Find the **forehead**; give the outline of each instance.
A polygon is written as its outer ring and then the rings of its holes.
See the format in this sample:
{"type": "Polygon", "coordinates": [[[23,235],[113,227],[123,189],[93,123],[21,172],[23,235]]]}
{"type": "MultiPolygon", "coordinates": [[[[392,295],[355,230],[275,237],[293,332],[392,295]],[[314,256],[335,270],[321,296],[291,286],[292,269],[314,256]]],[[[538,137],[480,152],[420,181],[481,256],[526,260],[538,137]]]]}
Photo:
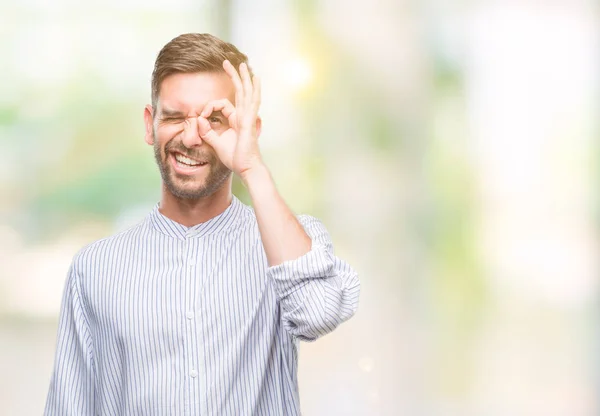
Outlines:
{"type": "Polygon", "coordinates": [[[234,85],[227,74],[223,72],[203,72],[201,73],[181,73],[170,75],[163,80],[161,85],[157,103],[158,109],[165,108],[181,111],[200,111],[209,101],[226,98],[233,103],[235,95],[234,85]]]}

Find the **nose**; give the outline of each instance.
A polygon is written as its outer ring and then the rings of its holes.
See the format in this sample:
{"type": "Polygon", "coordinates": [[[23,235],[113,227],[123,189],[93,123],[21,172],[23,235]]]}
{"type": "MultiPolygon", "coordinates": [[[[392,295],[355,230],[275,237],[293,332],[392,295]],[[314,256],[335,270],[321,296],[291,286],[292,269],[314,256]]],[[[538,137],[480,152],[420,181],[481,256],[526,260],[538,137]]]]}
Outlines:
{"type": "Polygon", "coordinates": [[[198,126],[196,122],[194,117],[190,117],[185,119],[183,130],[181,134],[182,143],[183,143],[185,147],[190,148],[200,145],[203,142],[199,135],[198,126]]]}

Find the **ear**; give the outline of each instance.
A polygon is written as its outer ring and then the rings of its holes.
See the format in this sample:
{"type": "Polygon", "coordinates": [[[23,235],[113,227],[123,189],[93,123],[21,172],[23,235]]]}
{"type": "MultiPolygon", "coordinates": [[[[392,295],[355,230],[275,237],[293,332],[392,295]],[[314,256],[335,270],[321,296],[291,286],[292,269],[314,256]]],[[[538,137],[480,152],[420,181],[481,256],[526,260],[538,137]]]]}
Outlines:
{"type": "Polygon", "coordinates": [[[144,138],[145,142],[149,145],[154,145],[153,120],[153,107],[149,104],[145,106],[144,112],[145,134],[144,138]]]}
{"type": "Polygon", "coordinates": [[[262,130],[262,120],[260,116],[257,116],[256,123],[256,129],[257,139],[260,135],[262,130]]]}

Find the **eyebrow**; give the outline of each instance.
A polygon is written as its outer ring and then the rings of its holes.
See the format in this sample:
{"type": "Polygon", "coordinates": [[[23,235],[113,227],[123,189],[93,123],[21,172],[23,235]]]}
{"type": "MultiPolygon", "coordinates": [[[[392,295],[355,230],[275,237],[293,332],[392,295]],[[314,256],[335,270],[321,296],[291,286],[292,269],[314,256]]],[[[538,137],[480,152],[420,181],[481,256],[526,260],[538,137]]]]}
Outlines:
{"type": "MultiPolygon", "coordinates": [[[[161,111],[161,118],[163,119],[174,118],[187,118],[187,115],[183,112],[179,110],[173,110],[165,108],[164,107],[161,111]]],[[[224,119],[226,119],[226,118],[222,113],[222,111],[218,110],[220,111],[214,111],[208,116],[211,117],[220,117],[224,119]]]]}
{"type": "Polygon", "coordinates": [[[181,118],[185,117],[185,115],[182,111],[176,110],[172,110],[163,108],[161,112],[162,114],[161,113],[162,118],[181,118]]]}

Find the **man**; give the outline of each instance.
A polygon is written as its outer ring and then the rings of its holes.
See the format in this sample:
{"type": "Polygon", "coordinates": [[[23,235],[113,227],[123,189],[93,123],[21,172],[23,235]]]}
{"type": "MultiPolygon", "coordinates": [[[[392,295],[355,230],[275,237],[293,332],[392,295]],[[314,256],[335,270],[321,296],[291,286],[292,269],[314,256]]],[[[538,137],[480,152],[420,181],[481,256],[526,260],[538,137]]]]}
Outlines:
{"type": "Polygon", "coordinates": [[[297,379],[297,340],[313,341],[352,316],[358,305],[359,285],[356,273],[333,253],[332,241],[323,225],[313,217],[293,215],[280,196],[261,157],[257,141],[261,129],[259,80],[251,75],[246,56],[234,46],[208,34],[184,34],[170,41],[158,54],[152,76],[152,104],[145,107],[145,141],[153,147],[163,181],[161,201],[141,224],[111,237],[90,244],[75,256],[66,281],[59,326],[56,359],[45,411],[46,415],[291,415],[300,414],[297,379]],[[232,172],[239,176],[249,191],[253,209],[244,205],[231,192],[232,172]]]}

